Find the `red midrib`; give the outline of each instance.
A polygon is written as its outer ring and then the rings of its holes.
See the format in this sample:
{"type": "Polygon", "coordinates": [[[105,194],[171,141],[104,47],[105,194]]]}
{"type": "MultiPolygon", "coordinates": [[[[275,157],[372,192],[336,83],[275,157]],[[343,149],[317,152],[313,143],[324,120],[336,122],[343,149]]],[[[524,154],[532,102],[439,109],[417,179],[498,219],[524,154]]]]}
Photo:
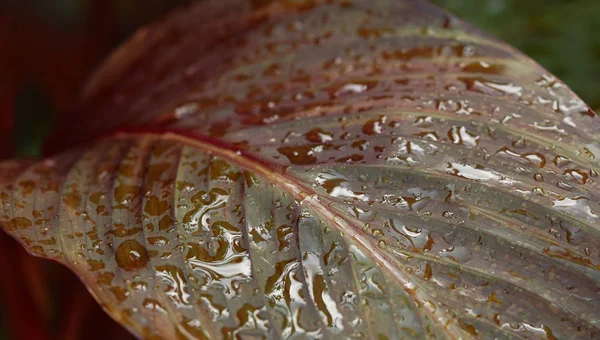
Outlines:
{"type": "Polygon", "coordinates": [[[350,219],[334,209],[330,209],[321,202],[321,198],[327,199],[310,186],[301,182],[296,178],[287,174],[286,166],[271,163],[247,151],[236,147],[230,143],[221,140],[184,130],[160,128],[134,128],[130,129],[123,129],[99,138],[125,138],[147,136],[155,136],[161,139],[178,142],[199,148],[209,154],[213,154],[224,158],[244,169],[254,172],[263,177],[271,180],[284,190],[289,192],[300,200],[300,205],[307,204],[315,214],[328,222],[343,235],[350,237],[361,248],[369,252],[374,260],[398,282],[415,303],[422,307],[432,320],[440,325],[448,336],[450,326],[442,324],[441,320],[436,317],[435,311],[418,296],[418,290],[406,285],[411,280],[402,273],[394,262],[375,244],[370,240],[362,235],[361,228],[355,225],[350,219]]]}

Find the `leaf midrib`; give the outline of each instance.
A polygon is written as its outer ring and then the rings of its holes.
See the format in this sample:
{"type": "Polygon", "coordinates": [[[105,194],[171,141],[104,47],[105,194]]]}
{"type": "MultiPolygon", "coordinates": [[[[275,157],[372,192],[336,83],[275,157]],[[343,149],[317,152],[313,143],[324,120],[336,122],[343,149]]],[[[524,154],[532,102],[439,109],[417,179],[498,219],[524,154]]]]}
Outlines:
{"type": "Polygon", "coordinates": [[[187,131],[178,131],[162,129],[146,129],[137,131],[117,132],[111,138],[120,139],[136,138],[142,136],[182,143],[203,150],[208,154],[221,157],[244,169],[248,170],[268,179],[291,194],[298,199],[300,205],[306,205],[324,220],[330,221],[332,226],[343,236],[348,237],[372,255],[374,260],[394,278],[411,298],[415,304],[423,308],[432,320],[439,325],[449,339],[457,339],[458,337],[452,334],[463,334],[462,330],[450,319],[441,319],[436,316],[436,309],[417,296],[417,289],[409,278],[403,275],[386,255],[381,252],[380,248],[372,244],[369,240],[365,239],[347,218],[323,205],[318,198],[320,194],[310,187],[300,182],[294,177],[285,175],[286,167],[267,162],[226,142],[187,131]]]}

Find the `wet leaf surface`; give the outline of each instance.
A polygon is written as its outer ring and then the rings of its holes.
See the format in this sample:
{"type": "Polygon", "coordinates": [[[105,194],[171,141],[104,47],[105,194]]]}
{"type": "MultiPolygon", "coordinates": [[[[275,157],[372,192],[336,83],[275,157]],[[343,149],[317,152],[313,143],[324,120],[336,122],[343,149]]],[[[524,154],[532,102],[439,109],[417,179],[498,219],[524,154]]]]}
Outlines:
{"type": "Polygon", "coordinates": [[[115,53],[87,86],[80,110],[60,123],[48,150],[61,151],[39,163],[3,162],[1,225],[35,255],[58,260],[74,270],[110,314],[137,335],[147,338],[234,338],[238,337],[303,338],[591,338],[598,337],[600,269],[598,162],[598,118],[565,85],[522,54],[421,1],[230,1],[207,1],[174,13],[167,20],[137,34],[125,47],[115,53]]]}

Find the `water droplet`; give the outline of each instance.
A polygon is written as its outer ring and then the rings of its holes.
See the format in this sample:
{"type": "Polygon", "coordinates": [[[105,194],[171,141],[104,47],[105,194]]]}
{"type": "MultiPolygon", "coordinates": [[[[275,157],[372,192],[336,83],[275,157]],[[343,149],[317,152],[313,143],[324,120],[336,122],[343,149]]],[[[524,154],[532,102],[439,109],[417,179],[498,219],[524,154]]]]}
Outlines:
{"type": "Polygon", "coordinates": [[[333,135],[330,133],[324,131],[319,128],[314,128],[305,134],[306,139],[311,142],[316,143],[322,143],[330,141],[333,139],[333,135]]]}
{"type": "Polygon", "coordinates": [[[370,120],[366,123],[364,125],[362,129],[363,134],[372,135],[380,134],[382,131],[382,127],[385,122],[387,117],[385,116],[380,116],[379,118],[370,120]]]}
{"type": "Polygon", "coordinates": [[[522,96],[523,87],[515,85],[511,83],[506,84],[502,84],[490,81],[480,77],[460,77],[459,80],[463,82],[466,86],[467,90],[474,91],[490,95],[504,94],[511,95],[522,96]]]}
{"type": "Polygon", "coordinates": [[[492,180],[497,181],[504,184],[510,184],[514,183],[514,181],[496,172],[491,170],[487,170],[483,167],[479,165],[475,167],[469,165],[452,162],[447,165],[447,171],[457,176],[462,177],[469,179],[483,181],[487,181],[492,180]]]}
{"type": "Polygon", "coordinates": [[[569,159],[568,158],[563,156],[557,155],[553,160],[553,162],[557,167],[561,167],[566,165],[569,161],[569,159]]]}
{"type": "Polygon", "coordinates": [[[442,214],[443,217],[446,218],[452,218],[454,216],[454,212],[450,211],[444,211],[442,214]]]}
{"type": "Polygon", "coordinates": [[[539,168],[543,168],[544,167],[546,163],[546,159],[545,158],[542,154],[538,153],[528,153],[530,154],[525,154],[521,156],[526,159],[532,164],[539,168]]]}
{"type": "Polygon", "coordinates": [[[357,82],[348,83],[338,86],[329,89],[329,96],[333,99],[344,95],[361,93],[369,90],[375,87],[378,83],[374,81],[364,82],[355,81],[357,82]]]}
{"type": "Polygon", "coordinates": [[[450,140],[454,144],[470,146],[474,146],[478,144],[479,140],[479,136],[476,136],[468,132],[464,126],[453,126],[448,132],[448,136],[450,140]]]}
{"type": "Polygon", "coordinates": [[[516,148],[523,148],[527,147],[527,142],[525,138],[524,137],[520,137],[520,138],[512,142],[512,146],[516,148]]]}
{"type": "Polygon", "coordinates": [[[584,197],[577,197],[573,198],[565,198],[553,201],[553,206],[555,209],[565,211],[572,214],[576,216],[583,217],[589,220],[594,220],[598,219],[598,216],[592,212],[589,206],[589,200],[584,197]]]}
{"type": "Polygon", "coordinates": [[[576,169],[569,169],[564,172],[564,174],[566,174],[573,178],[576,181],[581,184],[585,184],[586,183],[588,179],[588,175],[584,172],[580,170],[576,169]]]}
{"type": "Polygon", "coordinates": [[[316,146],[312,146],[307,146],[285,147],[281,147],[277,149],[279,153],[285,155],[292,164],[299,165],[309,165],[317,163],[317,159],[314,155],[316,146]]]}
{"type": "Polygon", "coordinates": [[[133,271],[137,270],[146,266],[149,260],[149,256],[147,251],[145,247],[141,245],[138,241],[134,240],[127,240],[119,245],[115,253],[115,259],[118,266],[126,271],[133,271]]]}

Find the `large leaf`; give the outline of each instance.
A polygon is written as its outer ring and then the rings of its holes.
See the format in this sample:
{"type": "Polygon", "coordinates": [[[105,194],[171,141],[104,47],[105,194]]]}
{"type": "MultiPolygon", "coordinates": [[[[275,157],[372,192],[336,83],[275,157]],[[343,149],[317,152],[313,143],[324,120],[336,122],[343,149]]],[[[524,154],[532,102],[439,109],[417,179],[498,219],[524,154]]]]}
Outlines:
{"type": "Polygon", "coordinates": [[[322,337],[351,338],[597,338],[600,318],[600,215],[598,117],[559,81],[514,49],[494,40],[421,1],[299,1],[214,1],[201,2],[174,14],[154,27],[139,33],[107,62],[88,85],[80,111],[62,123],[49,150],[77,145],[38,163],[4,162],[1,225],[33,254],[61,261],[75,271],[109,313],[136,334],[148,338],[322,337]]]}

